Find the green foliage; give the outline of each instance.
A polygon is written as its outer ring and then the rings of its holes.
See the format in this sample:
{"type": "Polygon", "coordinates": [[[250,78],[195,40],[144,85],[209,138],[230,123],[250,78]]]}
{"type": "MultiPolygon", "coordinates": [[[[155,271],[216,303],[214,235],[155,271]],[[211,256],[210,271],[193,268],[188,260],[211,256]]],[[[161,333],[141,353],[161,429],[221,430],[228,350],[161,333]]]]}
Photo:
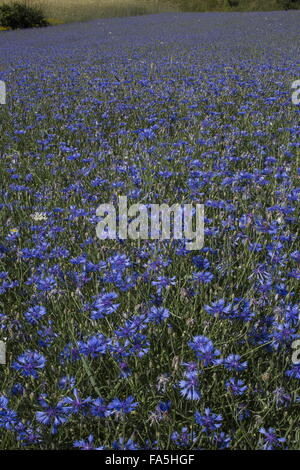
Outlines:
{"type": "Polygon", "coordinates": [[[13,29],[25,28],[40,27],[47,26],[48,24],[41,7],[36,5],[29,5],[25,2],[14,2],[10,4],[3,4],[0,8],[0,26],[13,29]]]}
{"type": "Polygon", "coordinates": [[[293,9],[297,9],[299,8],[299,4],[300,2],[297,0],[278,0],[279,6],[283,9],[288,10],[293,9]]]}
{"type": "Polygon", "coordinates": [[[230,7],[238,7],[239,5],[239,0],[228,0],[228,3],[230,7]]]}
{"type": "Polygon", "coordinates": [[[197,12],[212,11],[265,11],[289,9],[300,9],[300,0],[263,0],[265,1],[257,0],[173,0],[173,4],[182,11],[193,11],[197,12]]]}

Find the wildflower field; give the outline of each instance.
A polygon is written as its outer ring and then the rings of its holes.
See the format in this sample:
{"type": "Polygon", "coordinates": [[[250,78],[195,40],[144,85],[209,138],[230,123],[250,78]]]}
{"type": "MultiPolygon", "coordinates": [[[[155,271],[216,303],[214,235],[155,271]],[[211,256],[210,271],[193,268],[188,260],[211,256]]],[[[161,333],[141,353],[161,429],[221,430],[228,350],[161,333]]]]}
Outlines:
{"type": "Polygon", "coordinates": [[[294,449],[300,450],[299,408],[300,400],[299,284],[300,274],[299,213],[300,142],[299,105],[292,104],[292,83],[300,78],[300,12],[255,13],[173,13],[136,17],[106,19],[34,30],[0,32],[0,79],[7,84],[7,102],[0,106],[1,237],[0,244],[0,340],[6,344],[6,364],[0,364],[0,449],[294,449]],[[183,240],[99,240],[96,235],[97,207],[103,203],[117,203],[118,196],[127,196],[129,203],[204,203],[205,217],[205,243],[200,251],[188,251],[183,240]]]}

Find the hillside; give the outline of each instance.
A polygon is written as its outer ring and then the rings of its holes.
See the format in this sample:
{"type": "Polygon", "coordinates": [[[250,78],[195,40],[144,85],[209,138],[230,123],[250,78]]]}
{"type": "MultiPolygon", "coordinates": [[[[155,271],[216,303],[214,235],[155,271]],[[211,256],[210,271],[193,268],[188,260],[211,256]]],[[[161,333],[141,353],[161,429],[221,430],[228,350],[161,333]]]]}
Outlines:
{"type": "MultiPolygon", "coordinates": [[[[197,12],[214,11],[266,11],[288,9],[293,8],[300,9],[300,0],[198,0],[65,0],[61,1],[57,0],[26,0],[28,4],[37,4],[42,5],[45,9],[46,15],[52,24],[58,23],[78,21],[84,21],[100,17],[132,16],[144,14],[157,13],[175,11],[193,11],[197,12]]],[[[10,3],[16,0],[0,0],[0,3],[10,3]]]]}

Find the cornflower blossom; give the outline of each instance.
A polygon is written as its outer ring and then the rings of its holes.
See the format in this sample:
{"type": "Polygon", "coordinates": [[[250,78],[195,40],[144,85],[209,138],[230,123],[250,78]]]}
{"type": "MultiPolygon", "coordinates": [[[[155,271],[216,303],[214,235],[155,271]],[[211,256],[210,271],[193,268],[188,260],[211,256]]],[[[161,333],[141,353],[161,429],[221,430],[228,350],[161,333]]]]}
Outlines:
{"type": "Polygon", "coordinates": [[[36,351],[27,351],[20,355],[14,363],[13,361],[12,367],[17,370],[25,377],[31,376],[36,379],[38,378],[38,372],[45,367],[46,363],[46,359],[43,355],[36,351]]]}
{"type": "Polygon", "coordinates": [[[201,398],[201,394],[199,390],[199,381],[197,372],[186,372],[184,375],[184,379],[183,379],[179,382],[180,394],[185,398],[189,400],[198,400],[201,398]]]}
{"type": "Polygon", "coordinates": [[[219,428],[221,427],[223,419],[221,414],[218,415],[212,412],[209,408],[205,408],[204,413],[202,414],[198,411],[196,411],[195,416],[195,420],[198,425],[202,427],[202,430],[206,433],[210,433],[215,431],[219,428]]]}
{"type": "Polygon", "coordinates": [[[274,428],[270,427],[267,429],[263,428],[260,428],[259,432],[263,437],[264,442],[263,445],[263,450],[272,450],[276,449],[281,448],[286,441],[286,439],[281,437],[281,438],[278,437],[274,428]]]}
{"type": "Polygon", "coordinates": [[[73,446],[73,447],[77,448],[81,450],[105,450],[105,447],[101,446],[97,447],[95,447],[94,440],[94,436],[92,435],[90,435],[85,442],[85,440],[78,440],[74,441],[73,446]]]}

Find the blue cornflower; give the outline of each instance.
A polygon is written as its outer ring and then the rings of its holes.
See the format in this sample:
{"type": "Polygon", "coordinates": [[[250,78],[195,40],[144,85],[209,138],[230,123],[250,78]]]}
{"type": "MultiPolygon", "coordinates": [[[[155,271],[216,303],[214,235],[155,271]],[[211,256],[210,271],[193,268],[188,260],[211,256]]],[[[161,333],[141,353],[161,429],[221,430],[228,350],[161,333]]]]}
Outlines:
{"type": "Polygon", "coordinates": [[[229,391],[235,396],[240,396],[244,394],[248,388],[248,386],[246,385],[244,385],[244,381],[239,379],[233,378],[231,378],[227,381],[226,381],[225,385],[228,391],[229,391]]]}
{"type": "Polygon", "coordinates": [[[287,370],[285,374],[289,377],[294,378],[299,380],[300,378],[300,361],[299,363],[293,364],[289,370],[287,370]]]}
{"type": "Polygon", "coordinates": [[[246,370],[248,365],[247,361],[241,362],[240,363],[241,357],[242,356],[235,354],[231,354],[222,361],[223,364],[225,368],[231,371],[235,371],[240,372],[246,370]]]}
{"type": "Polygon", "coordinates": [[[0,330],[5,330],[7,328],[8,316],[2,313],[0,313],[0,330]]]}
{"type": "Polygon", "coordinates": [[[215,431],[219,428],[221,427],[223,418],[222,419],[222,415],[218,415],[212,412],[209,408],[205,408],[204,413],[205,414],[200,414],[197,410],[195,414],[195,419],[196,423],[202,426],[202,430],[206,433],[214,432],[215,431]]]}
{"type": "Polygon", "coordinates": [[[181,363],[181,365],[185,367],[187,372],[192,372],[198,370],[199,366],[197,362],[188,362],[186,363],[181,363]]]}
{"type": "Polygon", "coordinates": [[[102,417],[110,416],[111,412],[107,410],[107,407],[103,398],[98,398],[96,399],[91,401],[90,406],[90,412],[93,416],[102,417]]]}
{"type": "Polygon", "coordinates": [[[277,294],[284,297],[288,295],[289,292],[287,288],[284,283],[280,283],[276,285],[275,288],[277,294]]]}
{"type": "Polygon", "coordinates": [[[279,349],[281,345],[282,346],[292,343],[298,336],[296,330],[296,328],[294,328],[288,323],[280,324],[276,322],[274,322],[274,326],[275,330],[273,333],[273,340],[272,345],[275,350],[279,349]]]}
{"type": "Polygon", "coordinates": [[[13,385],[11,389],[11,394],[14,395],[23,395],[25,390],[24,386],[20,383],[17,383],[13,385]]]}
{"type": "Polygon", "coordinates": [[[150,342],[147,337],[148,336],[139,333],[132,336],[132,337],[130,341],[131,348],[130,349],[130,354],[135,355],[138,357],[142,357],[146,354],[147,354],[150,348],[150,342]]]}
{"type": "Polygon", "coordinates": [[[212,440],[213,443],[216,444],[217,448],[221,450],[227,449],[229,448],[231,443],[231,439],[230,435],[223,433],[225,432],[221,432],[218,434],[219,433],[214,433],[212,440]]]}
{"type": "Polygon", "coordinates": [[[243,403],[239,403],[237,406],[237,416],[239,421],[244,421],[242,420],[246,419],[251,416],[251,412],[247,409],[247,405],[243,403]]]}
{"type": "Polygon", "coordinates": [[[156,440],[152,442],[147,439],[146,440],[143,446],[139,448],[141,449],[139,450],[160,450],[159,446],[158,445],[158,441],[156,440]]]}
{"type": "Polygon", "coordinates": [[[10,409],[8,406],[9,402],[8,398],[2,395],[1,397],[0,395],[0,428],[4,428],[9,430],[13,430],[15,425],[17,424],[17,415],[15,411],[10,409]]]}
{"type": "Polygon", "coordinates": [[[169,310],[163,307],[160,307],[152,306],[150,310],[148,318],[149,318],[149,321],[156,322],[154,323],[158,324],[167,319],[169,316],[170,315],[169,310]]]}
{"type": "Polygon", "coordinates": [[[168,413],[171,407],[171,402],[169,399],[167,402],[162,402],[161,400],[157,406],[157,410],[158,410],[162,413],[168,413]]]}
{"type": "Polygon", "coordinates": [[[76,414],[80,412],[84,412],[86,411],[89,404],[92,400],[91,397],[85,398],[87,399],[82,399],[79,397],[79,393],[76,387],[73,391],[74,397],[66,397],[59,401],[58,403],[58,407],[63,407],[66,413],[72,413],[76,414]]]}
{"type": "Polygon", "coordinates": [[[208,259],[207,258],[203,258],[201,255],[197,255],[192,258],[193,265],[194,264],[198,269],[207,269],[210,267],[210,263],[208,259]]]}
{"type": "Polygon", "coordinates": [[[204,308],[208,314],[210,314],[214,316],[214,317],[218,316],[221,318],[228,318],[229,314],[231,313],[232,305],[230,304],[226,305],[226,303],[224,299],[220,299],[220,300],[213,302],[211,306],[207,305],[204,306],[204,308]]]}
{"type": "Polygon", "coordinates": [[[42,441],[42,437],[41,430],[39,429],[34,429],[30,424],[30,422],[25,423],[27,424],[20,423],[16,426],[17,438],[24,446],[29,446],[35,444],[41,443],[42,441]]]}
{"type": "Polygon", "coordinates": [[[290,256],[293,260],[300,264],[300,252],[299,250],[295,250],[297,251],[292,252],[290,256]]]}
{"type": "Polygon", "coordinates": [[[51,426],[52,432],[54,435],[57,431],[57,427],[64,424],[68,420],[68,416],[67,411],[64,407],[58,405],[52,408],[45,400],[40,400],[40,404],[45,410],[36,412],[36,418],[38,422],[46,426],[51,426]]]}
{"type": "Polygon", "coordinates": [[[129,258],[124,254],[117,254],[113,256],[109,258],[108,258],[107,262],[111,265],[111,268],[113,271],[122,272],[127,268],[131,266],[132,264],[129,258]]]}
{"type": "Polygon", "coordinates": [[[213,273],[206,271],[202,271],[200,272],[194,272],[193,275],[193,280],[199,282],[206,284],[210,283],[213,279],[214,277],[213,273]]]}
{"type": "Polygon", "coordinates": [[[245,322],[249,322],[256,314],[251,309],[251,305],[249,301],[249,300],[242,298],[235,298],[234,301],[235,305],[232,306],[232,310],[231,317],[233,319],[240,319],[244,321],[245,322]]]}
{"type": "Polygon", "coordinates": [[[42,317],[46,314],[46,310],[44,306],[38,306],[38,305],[28,309],[28,311],[24,313],[24,315],[26,319],[29,323],[33,325],[37,324],[42,317]]]}
{"type": "Polygon", "coordinates": [[[157,286],[157,293],[160,295],[162,291],[162,289],[165,289],[170,288],[171,285],[175,285],[176,283],[175,279],[177,278],[175,276],[170,278],[168,277],[162,276],[158,276],[156,280],[152,281],[152,284],[153,286],[157,286]]]}
{"type": "Polygon", "coordinates": [[[199,390],[199,383],[198,376],[197,372],[186,372],[184,375],[185,378],[179,382],[180,392],[181,395],[185,398],[189,400],[198,400],[201,398],[201,394],[199,390]]]}
{"type": "Polygon", "coordinates": [[[135,409],[138,405],[138,402],[134,402],[134,397],[130,396],[124,400],[123,401],[118,398],[116,398],[109,403],[107,407],[107,409],[112,411],[114,413],[122,413],[126,414],[131,412],[135,410],[135,409]]]}
{"type": "Polygon", "coordinates": [[[78,342],[79,352],[85,356],[90,356],[93,358],[97,358],[101,353],[102,355],[106,353],[109,342],[109,340],[107,340],[103,334],[99,333],[100,334],[90,337],[86,342],[80,341],[78,342]]]}
{"type": "Polygon", "coordinates": [[[63,389],[64,390],[69,390],[74,388],[76,383],[76,378],[72,376],[65,376],[61,378],[58,383],[59,388],[63,389]]]}
{"type": "Polygon", "coordinates": [[[139,278],[139,274],[136,272],[134,272],[130,275],[125,277],[124,279],[120,277],[119,278],[115,280],[115,286],[122,292],[126,292],[135,287],[138,279],[139,278]]]}
{"type": "Polygon", "coordinates": [[[216,365],[220,363],[220,359],[217,358],[221,354],[220,351],[215,349],[213,344],[211,340],[204,336],[200,335],[194,337],[192,341],[188,343],[189,347],[195,351],[196,356],[203,364],[206,367],[212,364],[216,365]]]}
{"type": "Polygon", "coordinates": [[[20,371],[22,375],[26,377],[29,376],[36,378],[38,377],[38,369],[43,369],[46,364],[46,360],[44,356],[36,351],[27,351],[19,356],[15,362],[12,365],[13,368],[20,371]]]}
{"type": "Polygon", "coordinates": [[[0,294],[4,294],[8,289],[11,289],[19,285],[19,282],[17,281],[7,282],[9,281],[3,281],[2,285],[0,285],[0,294]]]}
{"type": "Polygon", "coordinates": [[[81,450],[104,450],[105,448],[104,446],[96,447],[95,447],[94,443],[94,439],[93,435],[90,435],[87,439],[87,441],[81,440],[74,441],[73,447],[78,448],[81,450]]]}
{"type": "Polygon", "coordinates": [[[292,400],[292,396],[283,388],[281,387],[279,387],[274,390],[274,396],[276,404],[279,407],[287,407],[291,404],[292,400]]]}
{"type": "Polygon", "coordinates": [[[41,277],[36,280],[36,286],[39,291],[48,292],[52,291],[53,290],[57,287],[57,283],[56,279],[52,276],[48,276],[44,277],[41,277]]]}
{"type": "Polygon", "coordinates": [[[115,450],[137,450],[138,448],[137,444],[131,439],[127,439],[129,440],[126,442],[125,442],[124,438],[120,437],[118,441],[114,441],[112,445],[112,448],[115,450]]]}
{"type": "Polygon", "coordinates": [[[71,343],[68,343],[60,354],[60,360],[63,365],[66,361],[70,361],[72,362],[77,361],[81,358],[80,357],[79,347],[76,346],[71,343]]]}
{"type": "Polygon", "coordinates": [[[7,397],[3,395],[1,396],[0,397],[0,410],[7,409],[9,401],[7,397]]]}
{"type": "Polygon", "coordinates": [[[202,347],[201,349],[199,348],[196,352],[196,356],[202,363],[204,367],[206,367],[210,365],[219,365],[221,361],[218,357],[222,353],[218,350],[216,348],[215,350],[213,345],[207,344],[208,345],[202,347]]]}
{"type": "Polygon", "coordinates": [[[263,448],[265,450],[272,450],[283,446],[281,445],[287,440],[284,438],[279,438],[277,437],[275,429],[270,427],[266,429],[262,427],[259,431],[264,437],[264,441],[263,448]]]}
{"type": "Polygon", "coordinates": [[[15,411],[7,408],[6,410],[2,411],[0,411],[0,427],[2,427],[9,430],[13,430],[14,427],[17,422],[17,415],[15,411]]]}
{"type": "Polygon", "coordinates": [[[130,368],[127,363],[122,361],[123,362],[119,362],[120,373],[120,377],[123,378],[127,378],[132,375],[132,372],[130,368]]]}
{"type": "Polygon", "coordinates": [[[189,347],[195,351],[200,350],[207,346],[213,346],[213,344],[211,340],[205,336],[201,335],[197,336],[195,336],[192,341],[188,343],[189,347]]]}
{"type": "Polygon", "coordinates": [[[100,319],[115,312],[118,308],[120,304],[113,303],[115,299],[118,298],[118,294],[114,292],[110,292],[112,293],[106,293],[101,295],[92,303],[92,307],[91,318],[94,320],[100,319]]]}
{"type": "Polygon", "coordinates": [[[42,328],[37,331],[39,337],[38,342],[38,343],[41,347],[45,348],[49,346],[53,343],[55,339],[58,335],[59,334],[55,333],[52,327],[53,322],[50,320],[48,320],[48,325],[43,325],[42,328]]]}
{"type": "Polygon", "coordinates": [[[181,447],[188,447],[195,443],[197,439],[197,436],[195,432],[189,432],[188,428],[187,427],[183,427],[180,432],[174,431],[171,435],[171,440],[175,442],[175,444],[181,447]]]}
{"type": "Polygon", "coordinates": [[[162,420],[167,418],[169,412],[171,407],[171,401],[169,400],[166,402],[164,402],[160,401],[156,407],[154,412],[152,412],[151,411],[149,420],[153,422],[158,422],[162,420]]]}
{"type": "Polygon", "coordinates": [[[295,304],[296,305],[287,305],[285,312],[285,320],[293,325],[297,324],[299,322],[300,318],[300,312],[299,305],[295,304]]]}
{"type": "Polygon", "coordinates": [[[122,338],[126,338],[130,337],[135,334],[137,330],[137,326],[134,320],[127,320],[125,323],[125,325],[116,330],[115,331],[116,336],[122,338]]]}

